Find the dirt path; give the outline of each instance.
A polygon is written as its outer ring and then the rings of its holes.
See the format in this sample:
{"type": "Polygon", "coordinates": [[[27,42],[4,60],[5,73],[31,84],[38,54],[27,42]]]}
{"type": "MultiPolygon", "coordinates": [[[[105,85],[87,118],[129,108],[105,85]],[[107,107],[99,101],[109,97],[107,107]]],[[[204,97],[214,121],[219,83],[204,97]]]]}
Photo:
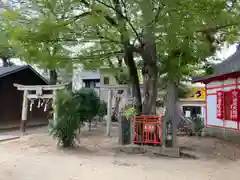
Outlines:
{"type": "Polygon", "coordinates": [[[120,154],[111,147],[116,144],[117,138],[105,138],[101,130],[94,133],[84,132],[81,141],[81,147],[71,150],[62,150],[56,148],[56,142],[46,134],[36,134],[27,136],[20,139],[7,142],[0,143],[0,180],[92,180],[96,179],[101,180],[118,180],[122,179],[129,180],[135,179],[140,180],[194,180],[238,180],[239,178],[236,173],[240,170],[240,160],[233,161],[219,162],[215,160],[206,160],[172,159],[160,157],[148,157],[140,155],[130,155],[120,154]]]}

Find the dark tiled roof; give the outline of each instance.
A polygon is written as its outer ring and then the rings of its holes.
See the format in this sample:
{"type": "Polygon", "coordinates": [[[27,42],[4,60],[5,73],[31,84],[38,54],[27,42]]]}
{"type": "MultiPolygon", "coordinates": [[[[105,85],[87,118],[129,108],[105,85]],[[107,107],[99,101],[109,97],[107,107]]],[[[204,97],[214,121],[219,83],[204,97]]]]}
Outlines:
{"type": "Polygon", "coordinates": [[[208,79],[212,79],[212,78],[221,76],[230,74],[234,74],[240,72],[240,46],[239,46],[234,54],[222,62],[218,64],[213,67],[214,71],[214,73],[212,75],[208,76],[196,76],[192,77],[192,82],[194,83],[203,81],[208,79]]]}
{"type": "Polygon", "coordinates": [[[197,82],[204,78],[203,76],[193,76],[191,77],[192,81],[193,82],[197,82]]]}
{"type": "Polygon", "coordinates": [[[82,71],[84,72],[80,72],[80,76],[82,80],[89,80],[100,79],[100,72],[98,71],[82,71]]]}
{"type": "Polygon", "coordinates": [[[240,71],[240,47],[234,54],[225,60],[221,63],[217,64],[214,68],[214,75],[220,75],[232,73],[238,71],[240,71]]]}
{"type": "Polygon", "coordinates": [[[2,78],[9,75],[16,73],[22,70],[28,69],[29,68],[31,70],[45,82],[48,84],[48,81],[43,77],[35,70],[29,65],[26,65],[22,66],[14,66],[4,67],[0,67],[0,78],[2,78]]]}
{"type": "Polygon", "coordinates": [[[7,67],[0,67],[0,77],[3,77],[13,73],[20,70],[27,68],[27,66],[11,66],[7,67]]]}

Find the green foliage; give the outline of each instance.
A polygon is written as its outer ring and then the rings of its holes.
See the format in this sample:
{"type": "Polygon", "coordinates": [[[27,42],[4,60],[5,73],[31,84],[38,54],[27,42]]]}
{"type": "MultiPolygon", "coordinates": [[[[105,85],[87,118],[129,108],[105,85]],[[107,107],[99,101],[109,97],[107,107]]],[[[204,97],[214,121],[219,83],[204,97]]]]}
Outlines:
{"type": "Polygon", "coordinates": [[[103,117],[107,114],[107,103],[104,101],[100,101],[100,105],[99,106],[97,115],[102,118],[103,117]]]}
{"type": "Polygon", "coordinates": [[[10,65],[13,64],[9,61],[11,57],[12,58],[13,58],[15,54],[14,53],[13,49],[10,43],[9,42],[10,39],[7,33],[6,32],[5,28],[5,24],[4,20],[0,17],[1,26],[0,29],[0,40],[1,38],[0,45],[0,60],[1,58],[4,64],[4,60],[6,64],[7,62],[9,66],[10,65]]]}
{"type": "Polygon", "coordinates": [[[46,9],[50,8],[48,1],[41,2],[39,1],[32,1],[24,3],[19,9],[6,11],[2,12],[2,17],[5,22],[5,31],[9,38],[9,42],[15,53],[20,58],[28,63],[33,64],[37,64],[44,68],[54,69],[57,68],[69,68],[71,61],[70,55],[71,51],[65,47],[66,43],[62,42],[60,44],[57,40],[61,38],[61,32],[66,32],[66,28],[61,25],[61,21],[58,21],[56,15],[53,14],[52,9],[46,9]],[[31,9],[27,8],[27,6],[31,6],[31,9]]]}
{"type": "MultiPolygon", "coordinates": [[[[123,12],[123,23],[119,23],[117,19],[118,12],[113,3],[95,0],[91,1],[77,1],[67,0],[61,1],[51,0],[47,1],[43,0],[38,1],[30,1],[22,5],[17,9],[13,11],[5,11],[3,15],[8,25],[7,31],[11,36],[13,45],[20,57],[28,62],[40,64],[43,66],[56,67],[65,67],[69,61],[82,64],[89,69],[95,69],[102,65],[107,65],[108,58],[112,58],[123,54],[121,38],[126,39],[127,36],[131,41],[129,45],[134,47],[133,50],[139,49],[139,45],[143,44],[142,40],[144,37],[142,32],[153,34],[154,41],[157,46],[157,52],[159,56],[159,61],[162,72],[167,73],[169,78],[176,78],[180,79],[184,76],[190,76],[195,68],[200,66],[205,62],[207,57],[212,56],[221,45],[226,42],[231,44],[237,40],[237,33],[239,29],[239,22],[238,24],[240,4],[237,1],[232,3],[222,0],[215,1],[207,0],[203,0],[196,2],[193,0],[171,1],[165,0],[161,1],[147,1],[123,0],[119,2],[123,12]],[[57,53],[50,56],[46,50],[52,49],[52,47],[57,47],[57,53]],[[76,49],[76,53],[73,53],[70,57],[71,52],[66,46],[76,49]],[[123,30],[122,24],[126,24],[126,30],[123,30]],[[214,37],[213,42],[208,37],[214,37]],[[179,51],[178,56],[174,52],[179,51]]],[[[135,55],[139,57],[139,50],[135,55]]]]}
{"type": "Polygon", "coordinates": [[[4,17],[8,25],[6,29],[11,38],[11,42],[18,55],[27,62],[39,64],[46,67],[67,67],[69,62],[76,64],[82,64],[85,68],[92,69],[96,69],[103,65],[108,65],[108,61],[113,59],[120,55],[124,57],[130,53],[125,50],[131,50],[130,54],[134,51],[135,63],[144,58],[146,62],[142,63],[143,68],[148,61],[151,66],[155,66],[155,61],[145,57],[158,57],[159,75],[165,75],[164,82],[172,81],[177,85],[188,77],[193,75],[209,61],[209,57],[214,56],[216,51],[225,43],[230,44],[238,40],[240,9],[240,5],[239,1],[216,0],[201,0],[197,1],[193,0],[163,0],[159,1],[147,0],[124,0],[118,1],[120,8],[117,7],[117,1],[87,0],[82,1],[74,0],[66,0],[62,1],[50,0],[36,0],[28,2],[15,11],[5,11],[4,17]],[[145,53],[146,47],[151,47],[145,53]],[[76,49],[73,53],[69,49],[76,49]],[[146,45],[148,42],[150,46],[146,45]]]}
{"type": "Polygon", "coordinates": [[[0,30],[0,40],[1,38],[0,47],[0,58],[7,59],[8,59],[14,56],[13,50],[9,43],[8,42],[7,36],[6,35],[3,30],[0,30]]]}
{"type": "Polygon", "coordinates": [[[188,86],[184,84],[181,83],[178,87],[178,98],[188,98],[190,93],[190,88],[188,88],[188,86]]]}
{"type": "Polygon", "coordinates": [[[210,63],[207,64],[204,66],[205,70],[204,75],[212,75],[214,72],[214,67],[213,69],[214,64],[208,64],[210,63]]]}
{"type": "Polygon", "coordinates": [[[50,133],[52,136],[58,140],[58,144],[63,146],[64,147],[70,147],[74,145],[74,141],[76,137],[77,133],[77,129],[79,129],[84,120],[84,119],[80,113],[81,112],[81,108],[79,103],[73,97],[68,91],[62,91],[58,93],[57,92],[57,96],[55,104],[55,110],[57,113],[57,118],[55,121],[51,120],[50,121],[49,125],[50,133]]]}
{"type": "Polygon", "coordinates": [[[100,103],[101,103],[99,98],[94,90],[95,89],[87,88],[83,88],[73,93],[73,97],[78,103],[79,108],[81,113],[81,116],[85,118],[86,120],[90,120],[95,116],[96,116],[99,111],[100,103]]]}
{"type": "Polygon", "coordinates": [[[204,127],[204,118],[199,115],[196,115],[198,116],[193,119],[194,130],[197,135],[201,135],[201,133],[204,127]]]}
{"type": "Polygon", "coordinates": [[[50,121],[49,125],[50,129],[50,134],[58,140],[58,144],[64,147],[70,147],[74,145],[74,141],[77,135],[77,131],[85,121],[88,121],[98,114],[100,101],[98,97],[95,92],[91,89],[82,89],[78,91],[73,93],[66,91],[62,91],[57,94],[56,103],[55,101],[54,109],[57,113],[57,117],[56,121],[50,121]]]}
{"type": "Polygon", "coordinates": [[[129,107],[131,108],[126,108],[123,113],[124,113],[124,117],[125,116],[127,120],[130,120],[137,115],[137,112],[135,108],[133,107],[129,107]]]}

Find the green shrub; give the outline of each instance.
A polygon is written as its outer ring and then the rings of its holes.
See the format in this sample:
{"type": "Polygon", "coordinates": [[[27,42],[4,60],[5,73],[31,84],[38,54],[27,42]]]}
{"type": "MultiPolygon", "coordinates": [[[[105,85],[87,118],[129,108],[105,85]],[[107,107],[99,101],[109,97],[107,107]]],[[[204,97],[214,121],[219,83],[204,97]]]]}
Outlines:
{"type": "Polygon", "coordinates": [[[135,108],[133,107],[128,107],[130,108],[125,108],[124,112],[123,112],[125,117],[126,117],[127,120],[132,120],[132,117],[133,119],[136,115],[137,117],[137,113],[135,108]]]}
{"type": "Polygon", "coordinates": [[[73,97],[71,93],[67,91],[62,91],[57,93],[57,95],[54,109],[57,113],[57,119],[54,121],[50,121],[49,125],[50,133],[52,136],[58,140],[58,145],[62,145],[64,147],[69,147],[74,145],[74,140],[76,137],[77,129],[80,128],[83,119],[80,116],[80,112],[79,112],[77,107],[76,106],[76,102],[73,97]]]}
{"type": "Polygon", "coordinates": [[[97,115],[101,118],[103,118],[107,113],[107,103],[104,101],[100,101],[100,105],[99,106],[97,115]]]}
{"type": "Polygon", "coordinates": [[[194,126],[194,130],[196,134],[197,135],[201,135],[201,133],[204,127],[204,118],[199,115],[196,115],[198,116],[194,118],[193,121],[194,126]]]}
{"type": "Polygon", "coordinates": [[[82,89],[78,91],[73,93],[66,91],[62,91],[57,93],[56,101],[54,107],[57,113],[57,117],[56,121],[50,121],[49,125],[50,129],[50,134],[58,140],[58,145],[62,145],[63,147],[67,147],[74,146],[74,142],[77,134],[77,131],[85,121],[90,121],[98,112],[100,101],[94,90],[88,89],[82,89]]]}
{"type": "Polygon", "coordinates": [[[74,98],[78,100],[79,104],[80,104],[85,106],[81,106],[81,113],[84,117],[88,124],[89,131],[91,131],[91,128],[92,120],[97,114],[99,110],[100,104],[100,100],[96,93],[93,89],[89,88],[83,88],[78,91],[74,93],[73,94],[74,98]]]}
{"type": "Polygon", "coordinates": [[[74,92],[73,95],[74,99],[78,101],[78,105],[81,106],[80,110],[84,117],[89,121],[95,116],[96,116],[99,110],[100,102],[100,100],[96,93],[93,89],[87,88],[83,88],[78,91],[74,92]]]}

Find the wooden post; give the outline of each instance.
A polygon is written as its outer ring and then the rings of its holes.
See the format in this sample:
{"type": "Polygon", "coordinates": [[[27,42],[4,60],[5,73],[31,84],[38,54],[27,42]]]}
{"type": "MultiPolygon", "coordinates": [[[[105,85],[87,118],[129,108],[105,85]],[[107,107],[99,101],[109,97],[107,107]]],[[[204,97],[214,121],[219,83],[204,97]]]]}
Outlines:
{"type": "Polygon", "coordinates": [[[118,130],[119,135],[118,133],[119,136],[118,139],[119,145],[123,145],[124,144],[123,139],[123,117],[122,112],[118,112],[118,124],[119,122],[118,130]]]}
{"type": "Polygon", "coordinates": [[[23,97],[22,111],[21,122],[20,126],[20,130],[22,134],[23,136],[26,131],[26,124],[28,113],[28,91],[26,90],[24,90],[23,97]]]}
{"type": "Polygon", "coordinates": [[[162,147],[165,148],[166,146],[166,120],[163,116],[162,118],[162,147]]]}
{"type": "Polygon", "coordinates": [[[133,141],[134,143],[134,138],[135,124],[135,117],[134,117],[130,119],[130,140],[131,140],[130,144],[134,144],[133,141]]]}
{"type": "Polygon", "coordinates": [[[107,119],[107,123],[106,136],[110,136],[111,134],[111,126],[112,122],[111,118],[112,114],[112,99],[113,93],[111,89],[109,89],[108,96],[108,104],[107,119]]]}
{"type": "Polygon", "coordinates": [[[56,101],[56,94],[57,94],[56,90],[53,90],[53,99],[52,103],[53,109],[53,121],[56,122],[57,118],[57,114],[56,101]]]}

